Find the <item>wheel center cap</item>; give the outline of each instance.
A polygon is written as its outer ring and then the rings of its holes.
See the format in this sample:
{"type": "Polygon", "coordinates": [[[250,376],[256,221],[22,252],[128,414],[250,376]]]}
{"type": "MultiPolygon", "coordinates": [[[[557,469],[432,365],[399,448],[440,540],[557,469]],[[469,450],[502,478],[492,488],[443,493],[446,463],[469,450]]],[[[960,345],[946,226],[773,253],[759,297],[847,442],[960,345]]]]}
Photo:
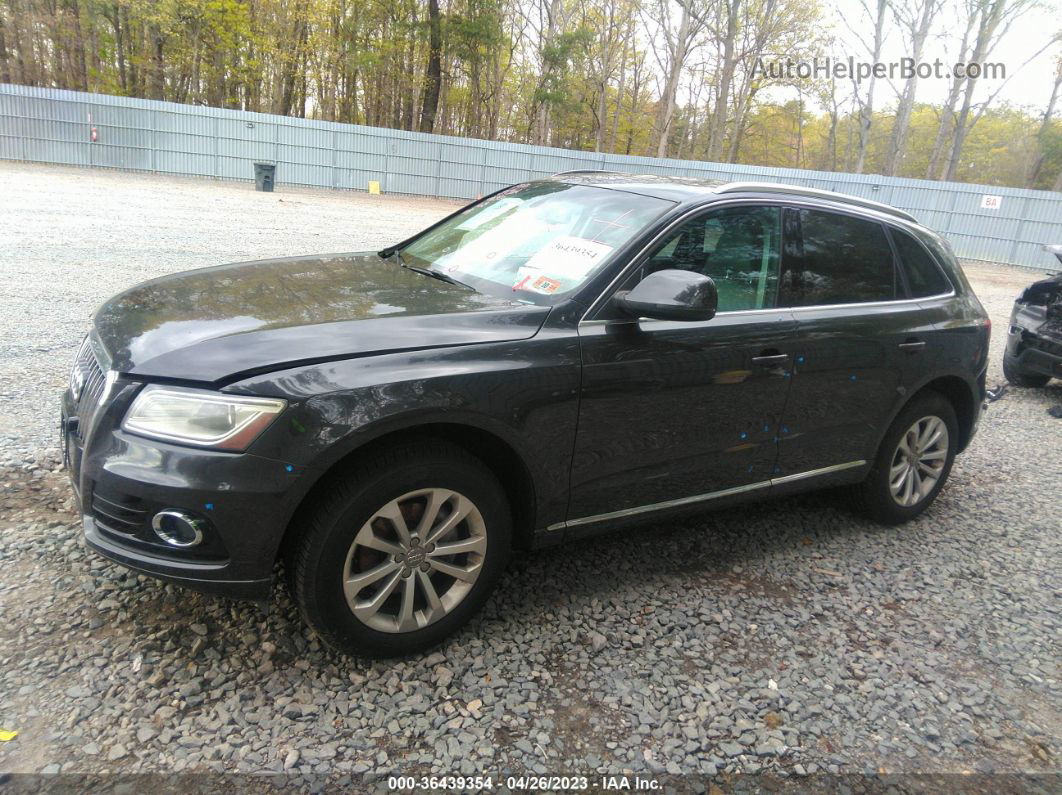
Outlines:
{"type": "Polygon", "coordinates": [[[424,548],[417,546],[419,547],[414,547],[408,551],[405,557],[405,564],[411,568],[416,567],[423,563],[426,557],[426,552],[424,548]]]}

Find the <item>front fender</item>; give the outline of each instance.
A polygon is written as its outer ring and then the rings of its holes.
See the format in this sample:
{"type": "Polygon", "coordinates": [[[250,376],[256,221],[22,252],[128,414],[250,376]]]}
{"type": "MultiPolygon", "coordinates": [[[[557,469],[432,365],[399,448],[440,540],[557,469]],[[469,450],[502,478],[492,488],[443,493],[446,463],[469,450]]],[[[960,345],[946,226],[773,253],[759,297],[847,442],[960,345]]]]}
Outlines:
{"type": "Polygon", "coordinates": [[[580,366],[577,340],[573,336],[546,333],[531,340],[396,354],[312,365],[258,377],[239,384],[239,390],[265,396],[286,397],[292,404],[248,451],[287,462],[298,472],[302,494],[340,461],[366,445],[388,435],[441,424],[488,434],[508,447],[521,460],[534,485],[537,525],[563,521],[567,507],[568,481],[576,428],[580,366]]]}

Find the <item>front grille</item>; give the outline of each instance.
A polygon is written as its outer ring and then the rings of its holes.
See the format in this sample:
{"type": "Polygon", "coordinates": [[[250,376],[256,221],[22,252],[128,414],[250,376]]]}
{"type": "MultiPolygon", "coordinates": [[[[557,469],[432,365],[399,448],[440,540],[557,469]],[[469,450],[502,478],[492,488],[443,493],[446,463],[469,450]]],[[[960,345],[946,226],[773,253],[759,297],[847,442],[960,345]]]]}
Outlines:
{"type": "Polygon", "coordinates": [[[85,343],[81,346],[72,369],[71,378],[72,382],[77,378],[81,379],[82,385],[78,399],[76,412],[81,421],[82,429],[95,411],[104,392],[106,381],[106,374],[96,358],[91,346],[86,338],[85,343]]]}

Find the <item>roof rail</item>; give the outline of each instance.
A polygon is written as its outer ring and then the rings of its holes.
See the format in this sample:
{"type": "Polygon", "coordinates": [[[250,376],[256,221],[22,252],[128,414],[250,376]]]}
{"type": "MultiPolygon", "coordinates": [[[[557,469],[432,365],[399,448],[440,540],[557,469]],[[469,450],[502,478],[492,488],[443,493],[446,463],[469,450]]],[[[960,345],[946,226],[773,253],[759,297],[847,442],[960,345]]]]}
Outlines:
{"type": "Polygon", "coordinates": [[[909,213],[886,204],[843,193],[787,184],[749,181],[747,182],[731,182],[717,188],[715,193],[725,193],[743,191],[754,191],[764,193],[781,193],[792,194],[831,200],[840,203],[848,204],[874,210],[913,222],[918,223],[917,219],[909,213]]]}
{"type": "Polygon", "coordinates": [[[552,176],[559,176],[579,174],[590,173],[621,173],[606,169],[574,169],[554,173],[552,176]]]}

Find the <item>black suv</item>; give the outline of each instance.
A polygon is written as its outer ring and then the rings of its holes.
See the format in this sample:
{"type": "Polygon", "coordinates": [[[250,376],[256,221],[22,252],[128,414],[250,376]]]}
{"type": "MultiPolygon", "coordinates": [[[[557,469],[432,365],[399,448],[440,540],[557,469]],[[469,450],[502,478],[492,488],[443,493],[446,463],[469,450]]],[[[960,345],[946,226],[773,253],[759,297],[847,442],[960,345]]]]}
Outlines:
{"type": "Polygon", "coordinates": [[[902,211],[840,194],[769,184],[726,184],[598,172],[571,172],[501,190],[384,251],[269,260],[197,270],[145,282],[103,304],[78,354],[63,402],[63,440],[90,548],[134,570],[204,591],[257,599],[268,597],[275,563],[282,558],[303,615],[319,634],[339,649],[367,655],[403,655],[435,644],[458,628],[484,603],[514,546],[534,547],[674,513],[848,483],[868,514],[890,524],[921,514],[943,487],[955,456],[971,442],[982,409],[990,323],[945,242],[902,211]]]}

